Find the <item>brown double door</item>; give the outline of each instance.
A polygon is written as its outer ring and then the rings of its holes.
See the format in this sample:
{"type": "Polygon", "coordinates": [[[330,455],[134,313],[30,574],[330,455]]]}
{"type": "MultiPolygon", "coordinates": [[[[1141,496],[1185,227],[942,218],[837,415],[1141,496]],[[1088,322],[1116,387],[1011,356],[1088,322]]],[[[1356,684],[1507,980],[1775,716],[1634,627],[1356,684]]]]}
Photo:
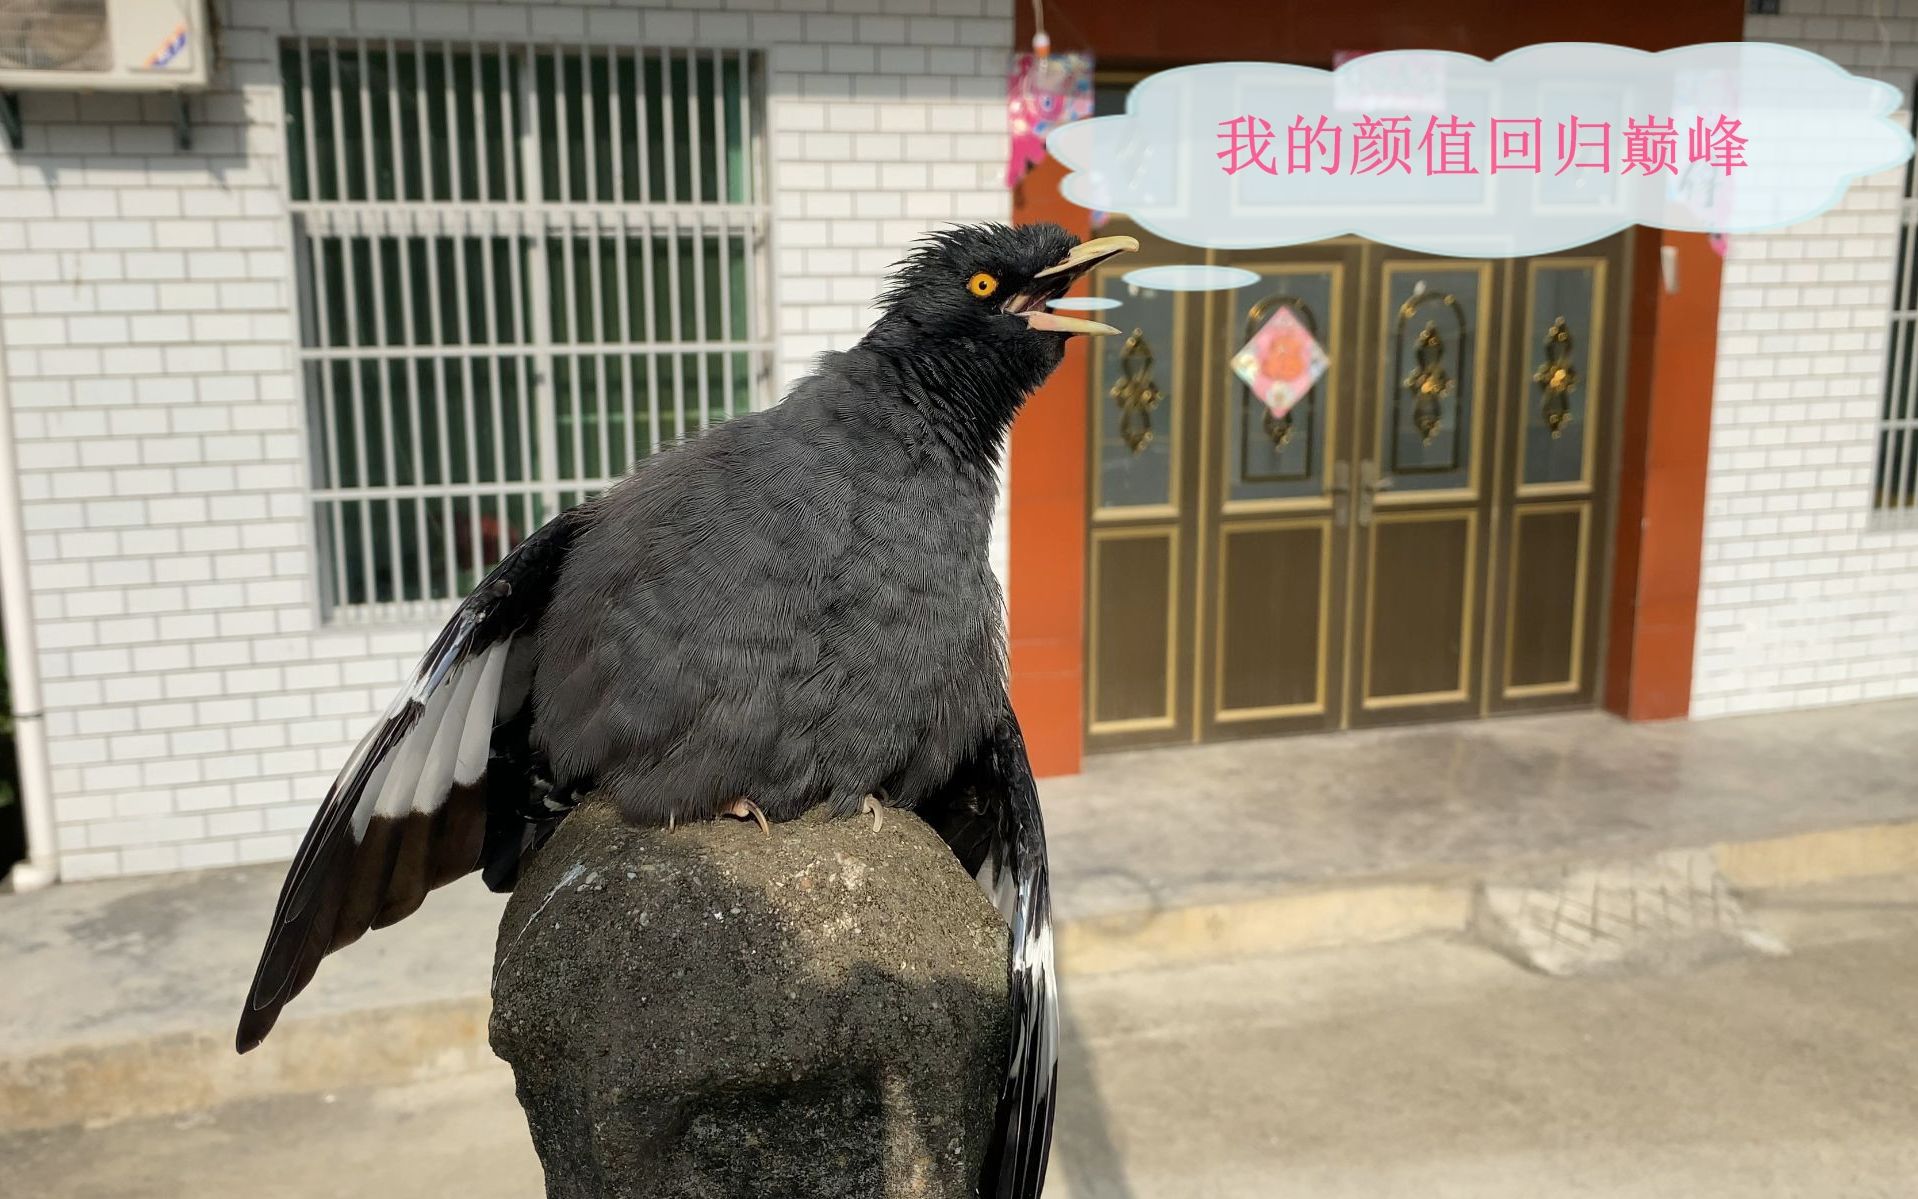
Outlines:
{"type": "Polygon", "coordinates": [[[1146,249],[1095,274],[1093,291],[1121,304],[1099,316],[1123,331],[1097,345],[1091,372],[1087,735],[1090,749],[1465,717],[1593,703],[1604,569],[1626,235],[1548,257],[1481,260],[1429,256],[1350,239],[1279,250],[1207,254],[1205,261],[1254,273],[1257,283],[1209,293],[1139,291],[1122,276],[1148,262],[1194,262],[1200,252],[1141,237],[1146,249]],[[1230,370],[1229,359],[1278,306],[1289,306],[1325,347],[1330,369],[1285,419],[1275,421],[1230,370]]]}

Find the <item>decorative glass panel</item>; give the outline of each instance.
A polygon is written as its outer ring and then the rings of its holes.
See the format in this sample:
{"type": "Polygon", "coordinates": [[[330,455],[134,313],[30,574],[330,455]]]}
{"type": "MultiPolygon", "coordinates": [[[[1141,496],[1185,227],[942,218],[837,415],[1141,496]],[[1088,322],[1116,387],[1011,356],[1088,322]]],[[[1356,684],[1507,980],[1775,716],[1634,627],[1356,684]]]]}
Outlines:
{"type": "Polygon", "coordinates": [[[1177,293],[1131,289],[1112,274],[1100,278],[1098,291],[1123,301],[1121,307],[1094,314],[1121,330],[1119,335],[1093,339],[1099,358],[1093,401],[1096,407],[1098,498],[1100,508],[1166,505],[1173,503],[1172,481],[1178,432],[1174,336],[1177,293]]]}
{"type": "Polygon", "coordinates": [[[1591,423],[1588,417],[1592,377],[1590,359],[1595,303],[1596,270],[1594,266],[1534,267],[1526,339],[1527,378],[1522,429],[1522,482],[1529,484],[1580,482],[1584,479],[1585,446],[1591,423]]]}
{"type": "Polygon", "coordinates": [[[1386,276],[1392,306],[1388,308],[1382,377],[1380,472],[1397,491],[1454,489],[1471,486],[1474,428],[1482,370],[1477,352],[1481,275],[1478,270],[1412,267],[1390,270],[1386,276]]]}
{"type": "MultiPolygon", "coordinates": [[[[1231,500],[1262,500],[1319,496],[1323,490],[1330,372],[1282,418],[1275,418],[1235,373],[1227,369],[1227,404],[1226,472],[1231,500]]],[[[1307,272],[1260,271],[1260,283],[1233,293],[1238,298],[1237,319],[1228,336],[1231,351],[1244,344],[1281,307],[1288,307],[1322,345],[1330,359],[1340,351],[1331,342],[1333,272],[1327,269],[1307,272]]]]}

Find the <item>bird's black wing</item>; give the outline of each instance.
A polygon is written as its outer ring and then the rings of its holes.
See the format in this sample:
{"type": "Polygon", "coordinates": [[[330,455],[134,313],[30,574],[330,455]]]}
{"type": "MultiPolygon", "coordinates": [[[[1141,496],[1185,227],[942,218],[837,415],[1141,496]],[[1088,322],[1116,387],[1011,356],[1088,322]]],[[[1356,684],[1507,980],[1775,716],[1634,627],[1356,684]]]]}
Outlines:
{"type": "Polygon", "coordinates": [[[409,683],[350,755],[308,829],[287,875],[238,1028],[237,1047],[244,1053],[264,1039],[285,1004],[308,983],[323,955],[413,913],[429,890],[478,868],[487,825],[486,772],[494,726],[511,718],[526,701],[531,644],[514,654],[515,635],[530,630],[549,600],[563,555],[584,519],[575,509],[556,517],[513,550],[462,603],[428,649],[409,683]]]}
{"type": "Polygon", "coordinates": [[[1036,788],[1022,733],[1008,706],[977,750],[922,813],[974,875],[1010,926],[1010,999],[1014,1025],[991,1143],[979,1191],[989,1199],[1037,1199],[1043,1187],[1052,1135],[1059,1032],[1046,844],[1036,788]]]}

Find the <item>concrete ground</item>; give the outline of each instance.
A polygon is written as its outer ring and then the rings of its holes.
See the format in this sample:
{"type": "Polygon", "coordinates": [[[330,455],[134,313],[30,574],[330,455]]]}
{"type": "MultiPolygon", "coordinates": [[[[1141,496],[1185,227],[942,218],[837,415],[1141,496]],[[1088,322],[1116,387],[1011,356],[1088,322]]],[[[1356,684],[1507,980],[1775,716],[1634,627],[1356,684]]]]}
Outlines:
{"type": "MultiPolygon", "coordinates": [[[[1391,1199],[1395,1197],[1686,1196],[1690,1199],[1907,1196],[1918,1173],[1918,1127],[1909,1116],[1918,1080],[1910,996],[1918,992],[1918,875],[1780,891],[1752,897],[1752,912],[1794,949],[1788,958],[1741,957],[1677,975],[1546,980],[1468,943],[1436,939],[1073,979],[1051,1199],[1391,1199]]],[[[52,1199],[158,1199],[183,1194],[278,1199],[393,1193],[507,1199],[539,1193],[538,1169],[501,1067],[433,1081],[243,1103],[181,1117],[0,1136],[0,1190],[52,1199]]]]}
{"type": "Polygon", "coordinates": [[[1086,760],[1084,774],[1041,781],[1060,912],[1068,919],[1244,900],[1299,886],[1571,857],[1602,858],[1918,818],[1918,701],[1894,702],[1696,722],[1629,723],[1599,712],[1557,714],[1097,755],[1086,760]]]}

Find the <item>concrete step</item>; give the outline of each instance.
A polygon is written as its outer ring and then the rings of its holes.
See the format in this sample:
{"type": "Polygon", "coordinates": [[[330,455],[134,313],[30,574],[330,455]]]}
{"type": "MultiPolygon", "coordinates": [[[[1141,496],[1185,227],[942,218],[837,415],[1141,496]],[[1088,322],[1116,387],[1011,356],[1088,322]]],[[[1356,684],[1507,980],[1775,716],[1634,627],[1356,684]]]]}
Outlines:
{"type": "MultiPolygon", "coordinates": [[[[421,914],[329,960],[314,987],[291,1008],[266,1046],[242,1058],[232,1051],[233,1022],[280,872],[272,867],[65,887],[9,900],[0,929],[0,976],[11,980],[0,996],[0,1127],[27,1129],[171,1114],[245,1098],[419,1081],[459,1074],[487,1063],[488,972],[500,901],[477,887],[457,886],[436,895],[421,914]]],[[[1174,893],[1155,905],[1084,912],[1063,901],[1058,936],[1062,971],[1068,978],[1468,931],[1480,893],[1541,872],[1617,869],[1616,859],[1567,859],[1421,871],[1286,889],[1212,902],[1184,902],[1174,893]]],[[[1895,821],[1697,847],[1735,892],[1918,871],[1918,821],[1895,821]]]]}
{"type": "Polygon", "coordinates": [[[1709,851],[1668,851],[1628,860],[1533,871],[1524,876],[1483,882],[1475,895],[1471,931],[1477,940],[1531,969],[1557,977],[1635,972],[1673,972],[1696,968],[1722,958],[1754,954],[1783,956],[1789,947],[1750,914],[1709,851]]]}
{"type": "MultiPolygon", "coordinates": [[[[1480,899],[1487,891],[1546,876],[1565,877],[1625,869],[1644,857],[1581,857],[1569,855],[1497,862],[1478,867],[1403,871],[1394,875],[1278,891],[1273,894],[1217,903],[1173,905],[1101,914],[1064,922],[1058,940],[1062,968],[1069,973],[1106,973],[1185,961],[1204,961],[1470,931],[1480,899]]],[[[1918,821],[1892,821],[1654,853],[1698,856],[1710,862],[1732,893],[1765,890],[1902,873],[1918,869],[1918,821]]]]}

